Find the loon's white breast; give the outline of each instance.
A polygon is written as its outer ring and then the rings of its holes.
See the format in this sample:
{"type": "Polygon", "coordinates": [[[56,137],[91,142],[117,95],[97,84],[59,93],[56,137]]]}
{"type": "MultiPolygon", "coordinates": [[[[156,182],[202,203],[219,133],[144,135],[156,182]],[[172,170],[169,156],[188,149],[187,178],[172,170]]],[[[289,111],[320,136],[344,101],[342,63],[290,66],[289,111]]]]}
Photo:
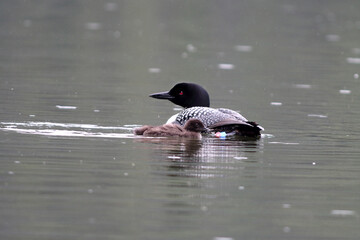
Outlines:
{"type": "Polygon", "coordinates": [[[178,112],[177,114],[175,114],[168,119],[166,123],[167,124],[173,123],[176,122],[176,119],[179,114],[178,112]]]}

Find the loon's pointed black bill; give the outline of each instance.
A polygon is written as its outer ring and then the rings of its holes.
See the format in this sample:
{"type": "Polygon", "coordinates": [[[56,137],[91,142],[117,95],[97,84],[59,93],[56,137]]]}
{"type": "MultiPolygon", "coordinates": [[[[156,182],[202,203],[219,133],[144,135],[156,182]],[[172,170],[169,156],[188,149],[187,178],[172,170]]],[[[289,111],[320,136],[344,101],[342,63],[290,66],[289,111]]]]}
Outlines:
{"type": "Polygon", "coordinates": [[[172,99],[175,97],[171,95],[170,96],[169,92],[161,92],[159,93],[154,93],[149,95],[149,97],[155,98],[158,99],[172,99]]]}

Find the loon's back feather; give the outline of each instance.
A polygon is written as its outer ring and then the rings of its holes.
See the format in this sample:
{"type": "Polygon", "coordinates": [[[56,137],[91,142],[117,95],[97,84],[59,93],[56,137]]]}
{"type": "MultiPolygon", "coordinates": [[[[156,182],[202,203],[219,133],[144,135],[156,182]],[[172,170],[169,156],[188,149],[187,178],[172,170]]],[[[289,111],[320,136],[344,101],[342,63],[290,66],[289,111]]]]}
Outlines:
{"type": "Polygon", "coordinates": [[[217,110],[223,113],[228,114],[234,117],[239,120],[246,122],[249,121],[246,118],[239,113],[233,110],[226,108],[218,108],[217,110]]]}
{"type": "Polygon", "coordinates": [[[239,114],[233,110],[223,111],[227,109],[223,109],[221,110],[208,107],[193,107],[185,109],[183,111],[178,114],[175,123],[182,125],[184,125],[185,124],[187,120],[194,118],[199,119],[205,126],[206,127],[210,128],[221,122],[231,121],[232,124],[246,124],[247,120],[239,114]],[[237,115],[233,113],[237,113],[239,115],[237,115]]]}
{"type": "Polygon", "coordinates": [[[253,125],[247,122],[240,121],[238,120],[226,119],[222,121],[219,121],[210,126],[209,127],[209,128],[214,129],[219,127],[223,127],[231,125],[245,125],[251,127],[253,127],[253,125]]]}

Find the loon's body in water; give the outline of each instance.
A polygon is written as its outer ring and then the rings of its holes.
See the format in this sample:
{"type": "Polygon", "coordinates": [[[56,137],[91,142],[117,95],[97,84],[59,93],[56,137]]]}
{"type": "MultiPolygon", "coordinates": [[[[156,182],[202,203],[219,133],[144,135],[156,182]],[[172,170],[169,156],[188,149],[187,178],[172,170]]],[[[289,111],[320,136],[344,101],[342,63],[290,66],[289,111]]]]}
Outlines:
{"type": "Polygon", "coordinates": [[[260,137],[260,131],[264,129],[254,122],[249,121],[239,113],[233,110],[224,108],[210,108],[210,101],[209,96],[206,90],[198,84],[190,83],[177,83],[170,91],[151,94],[150,97],[158,99],[166,99],[185,108],[185,109],[168,120],[169,122],[183,126],[190,119],[199,119],[204,125],[204,126],[214,132],[223,131],[227,133],[232,133],[240,136],[251,137],[260,137]]]}
{"type": "Polygon", "coordinates": [[[206,132],[207,130],[201,121],[197,119],[190,119],[185,123],[184,127],[183,127],[178,124],[166,124],[159,126],[148,126],[148,125],[134,129],[134,134],[136,135],[140,135],[158,137],[165,137],[169,136],[184,137],[190,138],[201,139],[201,132],[206,132]]]}

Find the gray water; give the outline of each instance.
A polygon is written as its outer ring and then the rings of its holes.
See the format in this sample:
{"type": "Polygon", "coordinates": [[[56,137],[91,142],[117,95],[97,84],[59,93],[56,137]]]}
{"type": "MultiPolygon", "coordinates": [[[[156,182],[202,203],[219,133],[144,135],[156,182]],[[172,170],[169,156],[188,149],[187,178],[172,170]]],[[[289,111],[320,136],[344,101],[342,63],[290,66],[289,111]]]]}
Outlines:
{"type": "Polygon", "coordinates": [[[359,103],[360,77],[360,1],[261,1],[43,1],[0,1],[0,239],[201,239],[218,240],[251,239],[359,239],[360,190],[360,107],[359,103]],[[135,137],[131,132],[134,127],[146,124],[160,125],[180,109],[172,103],[148,98],[149,93],[169,90],[176,82],[197,82],[209,91],[212,107],[225,107],[239,111],[250,120],[258,122],[266,129],[259,140],[249,141],[227,138],[205,137],[199,141],[195,140],[135,137]]]}

